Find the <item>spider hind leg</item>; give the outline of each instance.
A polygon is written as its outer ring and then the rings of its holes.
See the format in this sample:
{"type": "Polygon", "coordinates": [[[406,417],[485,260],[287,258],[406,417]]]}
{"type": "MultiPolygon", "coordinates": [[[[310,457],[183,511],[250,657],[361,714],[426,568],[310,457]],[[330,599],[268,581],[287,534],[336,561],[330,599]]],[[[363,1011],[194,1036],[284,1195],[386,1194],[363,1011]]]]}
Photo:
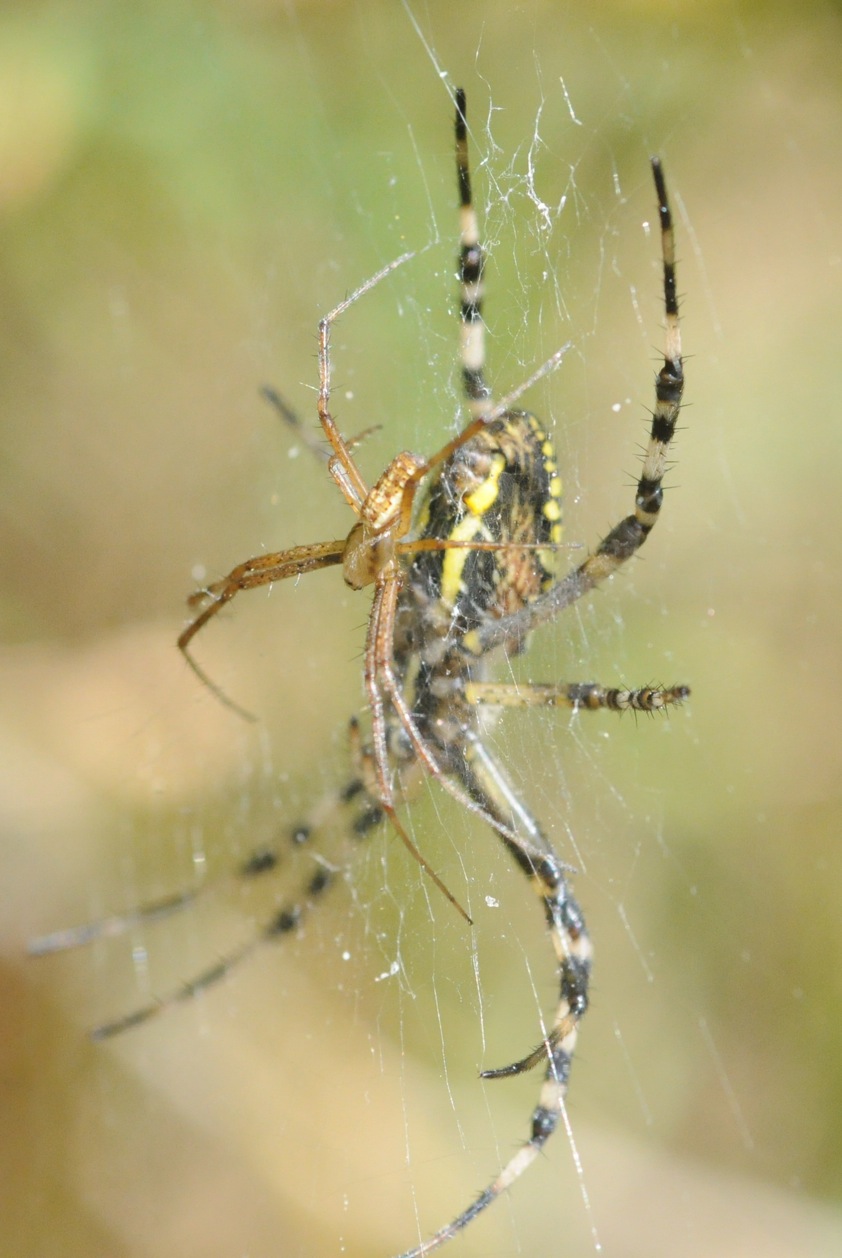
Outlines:
{"type": "MultiPolygon", "coordinates": [[[[282,840],[255,849],[233,872],[147,903],[121,915],[112,915],[84,925],[58,931],[31,941],[28,951],[31,956],[43,956],[115,937],[170,916],[209,895],[239,883],[266,879],[284,862],[286,842],[296,849],[308,845],[318,833],[334,825],[342,828],[347,842],[360,842],[384,819],[385,813],[371,790],[371,749],[363,744],[358,721],[354,717],[349,724],[352,775],[342,788],[325,796],[305,819],[289,827],[282,840]]],[[[220,956],[201,971],[143,1005],[93,1027],[89,1034],[95,1042],[110,1039],[157,1017],[172,1007],[185,1003],[225,979],[265,943],[274,941],[297,930],[311,909],[315,907],[334,883],[342,865],[330,864],[314,850],[313,867],[301,882],[298,892],[253,927],[246,939],[220,956]]]]}

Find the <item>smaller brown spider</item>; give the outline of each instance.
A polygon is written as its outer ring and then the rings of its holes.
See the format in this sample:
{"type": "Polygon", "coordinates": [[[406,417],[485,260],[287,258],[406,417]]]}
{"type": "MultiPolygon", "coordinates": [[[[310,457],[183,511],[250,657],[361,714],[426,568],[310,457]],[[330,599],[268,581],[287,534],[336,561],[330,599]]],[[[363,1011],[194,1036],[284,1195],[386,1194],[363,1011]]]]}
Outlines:
{"type": "MultiPolygon", "coordinates": [[[[497,552],[512,545],[494,541],[425,537],[405,540],[412,527],[415,496],[421,481],[507,412],[518,397],[559,364],[568,346],[560,349],[512,393],[485,411],[481,408],[464,429],[428,458],[404,450],[396,456],[369,489],[351,452],[362,438],[345,439],[329,410],[331,386],[330,333],[332,325],[354,303],[415,254],[406,253],[382,268],[321,320],[318,329],[319,389],[317,407],[322,428],[333,452],[328,459],[328,471],[357,517],[348,537],[292,547],[283,551],[259,555],[236,566],[227,576],[189,596],[188,605],[203,608],[181,633],[177,644],[196,676],[227,706],[250,721],[254,716],[232,701],[196,661],[189,647],[196,634],[239,592],[341,564],[346,585],[355,590],[375,586],[364,650],[364,683],[371,716],[371,756],[376,800],[415,860],[470,924],[470,917],[419,851],[397,816],[391,779],[384,694],[391,706],[420,764],[461,804],[500,829],[501,823],[444,772],[421,734],[392,663],[396,613],[406,574],[405,556],[450,549],[497,552]]],[[[297,420],[273,392],[264,390],[288,421],[297,426],[297,420]]],[[[474,348],[468,336],[462,338],[466,374],[474,348]]],[[[547,543],[518,543],[522,550],[547,550],[547,543]]],[[[512,839],[516,832],[502,827],[512,839]]]]}

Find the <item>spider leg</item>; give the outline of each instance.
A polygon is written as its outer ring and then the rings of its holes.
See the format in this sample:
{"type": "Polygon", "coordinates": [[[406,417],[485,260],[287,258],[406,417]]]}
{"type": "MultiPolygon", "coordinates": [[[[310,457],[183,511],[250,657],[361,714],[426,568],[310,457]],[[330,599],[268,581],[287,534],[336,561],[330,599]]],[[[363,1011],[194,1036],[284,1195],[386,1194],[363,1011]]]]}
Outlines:
{"type": "Polygon", "coordinates": [[[124,914],[109,915],[93,922],[56,931],[33,939],[27,945],[27,955],[38,957],[82,947],[101,939],[117,937],[139,925],[143,925],[165,918],[192,903],[207,890],[207,883],[198,887],[181,891],[137,907],[124,914]]]}
{"type": "Polygon", "coordinates": [[[404,829],[397,821],[388,773],[389,756],[386,734],[387,727],[380,687],[385,691],[416,756],[427,772],[464,808],[488,823],[499,833],[515,843],[519,841],[517,832],[506,824],[496,812],[487,810],[482,800],[453,780],[452,776],[441,767],[421,733],[394,669],[392,653],[396,610],[400,589],[400,579],[391,578],[378,581],[369,627],[366,654],[366,685],[372,716],[373,753],[377,774],[377,789],[384,807],[403,840],[425,870],[470,924],[470,917],[425,861],[418,856],[416,846],[408,842],[404,829]]]}
{"type": "Polygon", "coordinates": [[[182,641],[186,644],[222,605],[243,590],[300,576],[308,572],[341,562],[346,544],[344,538],[303,545],[280,552],[259,555],[239,564],[225,577],[191,594],[187,600],[189,606],[207,605],[201,615],[184,630],[178,644],[183,650],[182,641]]]}
{"type": "Polygon", "coordinates": [[[689,697],[689,687],[623,689],[605,687],[595,683],[521,683],[466,682],[464,692],[466,701],[473,706],[516,707],[554,706],[580,710],[610,709],[616,711],[635,711],[652,712],[681,703],[689,697]]]}
{"type": "MultiPolygon", "coordinates": [[[[226,885],[251,879],[274,870],[280,861],[280,853],[277,846],[268,846],[255,851],[234,870],[220,877],[206,879],[198,886],[178,891],[135,907],[125,913],[109,915],[80,926],[63,929],[34,939],[27,946],[28,956],[42,956],[57,952],[72,950],[104,939],[118,937],[139,926],[146,926],[179,912],[213,890],[218,891],[226,885]]],[[[300,844],[307,840],[311,825],[294,827],[291,836],[293,843],[300,844]]],[[[339,799],[352,798],[347,786],[339,799]]]]}
{"type": "MultiPolygon", "coordinates": [[[[260,392],[264,399],[278,411],[281,417],[297,435],[318,461],[327,463],[330,457],[321,440],[305,427],[297,413],[291,408],[277,391],[270,386],[261,386],[260,392]]],[[[370,436],[383,428],[380,423],[368,427],[352,438],[344,438],[346,447],[351,451],[362,443],[370,436]]]]}
{"type": "Polygon", "coordinates": [[[524,823],[530,838],[512,841],[499,825],[494,829],[540,897],[557,960],[560,985],[559,1000],[551,1028],[540,1045],[523,1059],[500,1069],[483,1071],[481,1077],[488,1079],[511,1077],[546,1061],[546,1074],[532,1118],[530,1134],[486,1189],[462,1212],[427,1240],[399,1258],[422,1258],[458,1234],[505,1191],[530,1167],[555,1131],[563,1109],[579,1023],[587,1008],[592,953],[584,919],[565,875],[565,869],[514,792],[499,767],[475,734],[471,736],[462,776],[471,794],[483,800],[484,810],[524,823]]]}
{"type": "MultiPolygon", "coordinates": [[[[395,538],[402,538],[411,528],[414,498],[420,481],[486,427],[505,415],[522,395],[542,379],[557,369],[570,347],[569,342],[561,347],[534,371],[530,376],[485,414],[473,419],[463,430],[427,459],[418,459],[416,468],[405,477],[398,519],[395,526],[395,538]]],[[[424,539],[422,546],[412,542],[399,544],[398,549],[405,553],[417,550],[438,548],[432,539],[424,539]]],[[[458,544],[443,539],[442,550],[458,544]]],[[[515,617],[507,617],[507,622],[515,617]]]]}
{"type": "MultiPolygon", "coordinates": [[[[463,391],[468,403],[468,410],[473,419],[481,418],[490,423],[504,414],[524,391],[560,362],[569,345],[564,346],[553,358],[522,386],[497,404],[493,404],[491,389],[485,379],[485,325],[483,315],[485,253],[480,242],[478,221],[473,201],[467,138],[466,94],[463,88],[457,88],[455,94],[455,149],[459,202],[460,246],[458,258],[460,293],[460,339],[459,354],[462,371],[463,391]]],[[[462,435],[466,440],[474,431],[462,435]]]]}
{"type": "Polygon", "coordinates": [[[329,454],[320,440],[313,432],[303,424],[297,412],[292,409],[281,395],[273,387],[263,385],[259,390],[262,397],[277,411],[280,416],[317,460],[325,465],[329,460],[329,454]]]}
{"type": "MultiPolygon", "coordinates": [[[[298,895],[256,928],[251,936],[193,977],[142,1006],[93,1028],[90,1034],[93,1040],[105,1040],[145,1023],[174,1006],[186,1002],[226,977],[263,944],[293,932],[334,881],[337,868],[314,854],[315,868],[303,885],[298,895]]],[[[122,915],[113,915],[83,926],[59,931],[31,941],[29,955],[39,956],[75,948],[103,938],[114,937],[177,912],[213,890],[242,881],[251,881],[276,870],[283,859],[283,847],[276,842],[255,850],[233,873],[209,880],[198,887],[152,901],[122,915]]],[[[383,820],[384,812],[375,796],[371,794],[370,750],[362,746],[358,721],[351,719],[349,730],[353,774],[342,789],[331,793],[302,821],[289,829],[286,840],[296,848],[308,843],[313,835],[350,810],[345,822],[346,835],[354,842],[364,838],[383,820]]]]}
{"type": "Polygon", "coordinates": [[[612,575],[640,549],[658,521],[663,500],[663,480],[681,406],[684,382],[676,280],[673,224],[660,159],[652,158],[651,164],[656,188],[661,233],[665,322],[664,363],[656,378],[656,401],[641,473],[636,490],[634,511],[611,530],[587,559],[546,593],[512,615],[488,622],[466,637],[467,648],[479,655],[504,642],[523,641],[529,630],[549,620],[612,575]]]}
{"type": "Polygon", "coordinates": [[[196,676],[224,705],[248,720],[254,721],[255,717],[230,699],[195,660],[188,648],[193,638],[222,607],[241,591],[295,577],[342,562],[346,544],[345,540],[335,540],[291,548],[287,551],[257,556],[235,567],[225,578],[192,594],[188,600],[188,605],[195,606],[203,602],[208,603],[197,617],[188,624],[179,637],[177,645],[196,676]]]}
{"type": "MultiPolygon", "coordinates": [[[[325,449],[322,441],[303,425],[298,415],[271,386],[262,386],[260,391],[262,396],[276,409],[282,418],[319,462],[326,463],[330,473],[349,505],[358,515],[364,498],[360,498],[360,488],[365,488],[361,477],[352,479],[342,461],[325,449]]],[[[379,429],[381,425],[372,425],[353,438],[343,438],[346,450],[351,451],[364,441],[366,437],[379,429]]]]}
{"type": "MultiPolygon", "coordinates": [[[[388,275],[415,256],[414,252],[407,252],[384,266],[321,319],[318,330],[319,391],[317,405],[319,417],[325,434],[333,450],[338,463],[344,470],[349,485],[353,487],[358,504],[362,504],[368,493],[365,482],[352,456],[349,444],[342,436],[329,408],[331,388],[330,353],[330,332],[332,324],[353,304],[377,285],[388,275]]],[[[337,482],[345,492],[342,484],[337,477],[337,482]]]]}
{"type": "Polygon", "coordinates": [[[466,100],[464,89],[457,88],[455,96],[455,120],[456,160],[459,203],[460,236],[459,267],[460,299],[460,356],[464,394],[468,400],[468,411],[475,419],[488,410],[491,399],[491,391],[484,377],[485,357],[485,326],[482,314],[485,256],[480,243],[477,217],[473,202],[467,140],[466,100]]]}
{"type": "Polygon", "coordinates": [[[412,554],[428,551],[439,551],[455,549],[492,552],[509,551],[549,551],[575,548],[576,543],[554,542],[539,542],[531,543],[507,541],[503,542],[446,538],[419,538],[405,542],[397,542],[395,549],[397,553],[412,554]]]}
{"type": "Polygon", "coordinates": [[[222,979],[240,963],[253,953],[261,940],[261,936],[255,936],[240,947],[225,954],[221,959],[193,978],[151,1002],[115,1019],[98,1025],[89,1032],[90,1039],[97,1042],[112,1038],[124,1032],[144,1024],[175,1006],[189,1001],[206,989],[222,979]]]}
{"type": "Polygon", "coordinates": [[[400,722],[425,770],[439,783],[446,792],[468,811],[494,827],[495,831],[513,841],[518,841],[517,832],[487,810],[481,802],[457,783],[442,767],[430,751],[417,725],[411,709],[408,704],[390,667],[383,670],[382,677],[384,685],[400,722]]]}
{"type": "Polygon", "coordinates": [[[303,424],[298,414],[289,406],[285,400],[273,387],[264,385],[260,387],[260,394],[278,413],[285,423],[294,431],[296,435],[319,462],[326,463],[330,457],[328,452],[318,437],[303,424]]]}
{"type": "MultiPolygon", "coordinates": [[[[393,700],[392,685],[397,686],[391,667],[391,655],[395,608],[400,586],[400,572],[396,568],[392,573],[380,575],[376,581],[365,651],[365,686],[370,708],[372,731],[372,761],[378,801],[404,845],[432,881],[469,924],[474,924],[467,912],[428,862],[408,834],[397,816],[389,770],[389,757],[385,711],[380,689],[381,676],[387,678],[387,691],[393,700]]],[[[419,738],[416,750],[426,751],[419,738]]]]}

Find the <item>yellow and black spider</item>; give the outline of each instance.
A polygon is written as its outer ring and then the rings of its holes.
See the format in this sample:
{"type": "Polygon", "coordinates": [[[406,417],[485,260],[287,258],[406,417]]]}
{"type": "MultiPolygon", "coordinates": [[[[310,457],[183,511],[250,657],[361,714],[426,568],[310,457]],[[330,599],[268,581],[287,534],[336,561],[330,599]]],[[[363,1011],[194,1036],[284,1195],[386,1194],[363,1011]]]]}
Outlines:
{"type": "MultiPolygon", "coordinates": [[[[664,363],[656,379],[656,403],[632,513],[620,521],[578,567],[560,576],[561,483],[552,442],[535,416],[513,408],[520,395],[562,360],[562,349],[516,390],[496,404],[486,383],[482,309],[484,260],[471,193],[464,91],[456,91],[455,137],[460,209],[460,357],[470,422],[429,459],[403,451],[369,489],[352,454],[358,440],[344,439],[331,414],[330,328],[342,313],[410,255],[387,265],[319,323],[319,420],[331,450],[327,468],[357,518],[348,536],[249,559],[189,600],[199,611],[177,642],[196,673],[223,701],[234,707],[194,660],[189,650],[196,633],[240,591],[338,564],[349,587],[374,587],[364,655],[364,677],[371,722],[370,741],[364,744],[357,721],[350,723],[355,776],[332,800],[332,807],[350,810],[349,830],[362,836],[385,816],[424,869],[462,913],[467,915],[425,860],[397,816],[396,804],[425,772],[492,827],[540,897],[556,960],[561,994],[550,1027],[538,1047],[516,1063],[481,1073],[484,1079],[509,1077],[544,1063],[545,1077],[527,1138],[484,1191],[453,1220],[401,1258],[422,1258],[464,1228],[527,1169],[555,1130],[561,1115],[580,1020],[587,1009],[591,944],[564,865],[483,739],[482,707],[553,705],[575,709],[656,710],[682,701],[688,688],[622,690],[592,683],[502,684],[489,680],[489,667],[498,651],[521,652],[528,634],[610,576],[640,548],[659,518],[666,461],[681,405],[683,385],[672,223],[660,161],[652,159],[661,230],[666,336],[664,363]],[[426,481],[419,507],[414,499],[426,481]]],[[[330,884],[333,871],[321,863],[299,896],[261,926],[251,940],[166,996],[95,1029],[94,1038],[106,1038],[137,1025],[220,979],[263,941],[289,933],[330,884]]],[[[198,895],[190,890],[113,918],[34,940],[30,951],[39,955],[89,942],[177,909],[198,895]]],[[[254,877],[276,867],[279,852],[271,847],[254,853],[236,875],[254,877]]],[[[293,828],[294,842],[309,840],[312,823],[293,828]]],[[[268,394],[291,424],[298,422],[275,393],[268,394]]]]}

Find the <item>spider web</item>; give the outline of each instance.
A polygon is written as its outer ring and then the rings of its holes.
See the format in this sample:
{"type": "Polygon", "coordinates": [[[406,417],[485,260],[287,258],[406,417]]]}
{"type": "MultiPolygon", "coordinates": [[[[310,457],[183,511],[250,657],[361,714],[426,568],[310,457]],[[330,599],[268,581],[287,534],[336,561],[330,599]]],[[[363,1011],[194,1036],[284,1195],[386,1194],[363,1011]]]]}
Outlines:
{"type": "MultiPolygon", "coordinates": [[[[476,920],[470,933],[385,829],[349,842],[338,818],[296,847],[290,833],[348,779],[347,717],[361,712],[360,657],[367,602],[327,574],[243,599],[200,640],[203,665],[261,720],[244,728],[180,674],[173,612],[190,583],[258,551],[346,533],[347,509],[301,442],[289,440],[255,397],[258,384],[274,384],[312,425],[316,319],[360,282],[409,249],[416,255],[351,309],[334,331],[335,405],[344,433],[381,425],[360,447],[360,464],[372,476],[402,447],[429,453],[462,425],[456,365],[455,210],[450,91],[468,90],[475,195],[487,253],[488,376],[498,396],[516,386],[561,345],[571,343],[561,367],[524,400],[551,430],[561,463],[571,564],[629,509],[663,330],[648,154],[663,152],[674,206],[692,353],[707,334],[707,365],[723,347],[718,312],[708,290],[706,246],[683,196],[695,154],[692,106],[676,107],[692,55],[648,20],[618,37],[606,15],[523,16],[524,34],[495,6],[469,21],[434,3],[337,10],[335,44],[303,5],[249,7],[249,18],[216,18],[200,31],[155,9],[163,83],[194,62],[197,36],[209,74],[171,110],[180,120],[209,103],[220,156],[192,201],[191,142],[155,147],[161,118],[127,110],[109,137],[124,175],[149,152],[183,198],[163,227],[184,251],[113,244],[96,271],[95,297],[66,319],[109,347],[101,386],[64,402],[62,431],[41,430],[37,457],[87,410],[99,414],[114,451],[96,428],[65,459],[58,485],[101,457],[109,510],[70,566],[84,590],[47,588],[73,618],[101,586],[103,640],[56,661],[34,656],[26,674],[59,695],[71,772],[49,759],[25,783],[42,810],[34,847],[62,890],[29,882],[26,935],[135,904],[185,884],[209,888],[186,913],[54,963],[55,1001],[73,1025],[49,1038],[79,1046],[64,1073],[79,1091],[61,1163],[72,1168],[74,1198],[125,1252],[398,1253],[455,1216],[525,1139],[541,1078],[481,1083],[476,1072],[517,1058],[539,1040],[558,993],[539,905],[488,830],[430,785],[402,813],[412,837],[476,920]],[[80,1028],[165,992],[251,937],[255,926],[290,900],[318,867],[335,873],[335,888],[277,947],[264,947],[222,985],[87,1056],[80,1028]],[[231,865],[270,840],[282,853],[276,878],[248,887],[225,881],[231,865]],[[244,240],[221,229],[225,196],[261,205],[244,240]],[[161,492],[143,530],[143,560],[120,520],[137,510],[152,484],[161,492]]],[[[762,937],[744,948],[741,918],[702,842],[696,713],[707,692],[684,647],[704,600],[689,555],[716,536],[700,467],[739,515],[745,500],[730,447],[688,409],[663,520],[631,570],[539,632],[523,659],[499,662],[500,677],[694,685],[690,708],[658,722],[537,712],[505,714],[487,737],[574,877],[595,946],[594,988],[570,1083],[568,1125],[507,1195],[451,1245],[463,1254],[833,1252],[819,1214],[793,1220],[775,1188],[806,1173],[807,1154],[780,1157],[797,1124],[769,1131],[751,1086],[752,1059],[729,1029],[724,975],[742,967],[760,984],[762,937]]],[[[44,1148],[55,1139],[55,1106],[43,1102],[34,1126],[44,1148]]],[[[114,184],[114,155],[91,182],[99,195],[114,184]]],[[[87,221],[69,188],[71,240],[87,221]]],[[[758,33],[737,33],[745,58],[762,48],[758,33]]],[[[704,371],[691,362],[687,397],[695,399],[704,371]]],[[[695,56],[711,56],[680,27],[695,56]]]]}

